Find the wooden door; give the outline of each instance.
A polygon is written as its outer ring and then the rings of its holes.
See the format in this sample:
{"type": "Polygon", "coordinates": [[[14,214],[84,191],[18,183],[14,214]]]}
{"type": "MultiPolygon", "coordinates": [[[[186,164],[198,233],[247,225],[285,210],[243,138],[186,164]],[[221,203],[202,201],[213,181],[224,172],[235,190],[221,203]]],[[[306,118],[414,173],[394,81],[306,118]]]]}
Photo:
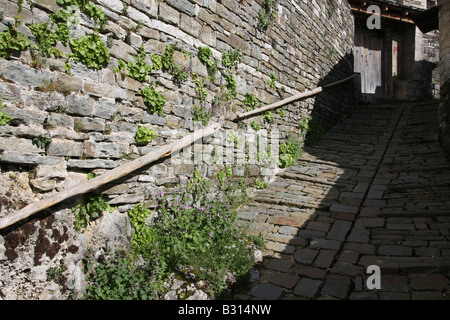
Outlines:
{"type": "Polygon", "coordinates": [[[384,95],[385,90],[384,40],[384,36],[366,29],[355,29],[355,72],[361,73],[361,89],[363,94],[384,95]]]}

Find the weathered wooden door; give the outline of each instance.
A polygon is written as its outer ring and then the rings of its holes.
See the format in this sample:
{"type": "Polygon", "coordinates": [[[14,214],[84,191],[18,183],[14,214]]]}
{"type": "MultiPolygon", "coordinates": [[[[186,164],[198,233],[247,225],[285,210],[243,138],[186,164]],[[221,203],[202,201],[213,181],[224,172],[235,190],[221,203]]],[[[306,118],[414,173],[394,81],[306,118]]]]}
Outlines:
{"type": "Polygon", "coordinates": [[[368,94],[385,95],[385,78],[384,51],[384,37],[378,33],[362,29],[356,28],[355,33],[355,72],[361,73],[361,90],[363,94],[368,94]]]}

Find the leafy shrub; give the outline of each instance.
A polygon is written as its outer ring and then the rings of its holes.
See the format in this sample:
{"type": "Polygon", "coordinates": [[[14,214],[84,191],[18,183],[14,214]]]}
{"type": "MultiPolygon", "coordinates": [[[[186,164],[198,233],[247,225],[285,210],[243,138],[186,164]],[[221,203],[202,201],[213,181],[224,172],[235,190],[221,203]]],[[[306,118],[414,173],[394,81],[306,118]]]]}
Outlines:
{"type": "Polygon", "coordinates": [[[233,67],[236,67],[238,63],[243,61],[244,59],[243,53],[242,53],[240,49],[231,49],[227,52],[222,53],[222,64],[225,68],[230,69],[233,67]]]}
{"type": "Polygon", "coordinates": [[[150,56],[153,64],[153,69],[156,70],[160,70],[162,67],[162,57],[160,55],[153,53],[152,52],[150,56]]]}
{"type": "Polygon", "coordinates": [[[148,108],[150,112],[155,113],[161,115],[163,114],[163,108],[166,102],[166,99],[163,94],[157,91],[153,86],[144,86],[140,91],[141,94],[144,102],[148,108]]]}
{"type": "Polygon", "coordinates": [[[210,48],[208,47],[199,47],[198,50],[198,57],[201,63],[206,66],[207,71],[209,76],[213,79],[217,71],[217,67],[210,48]]]}
{"type": "Polygon", "coordinates": [[[151,142],[156,136],[156,135],[155,131],[144,126],[139,126],[139,127],[135,136],[135,141],[138,143],[144,143],[146,144],[151,142]]]}
{"type": "Polygon", "coordinates": [[[246,93],[245,97],[243,102],[247,109],[247,111],[251,111],[259,107],[260,103],[258,99],[252,94],[248,93],[246,93]]]}
{"type": "Polygon", "coordinates": [[[302,153],[302,149],[303,147],[302,142],[298,140],[291,137],[290,137],[287,142],[284,143],[280,145],[280,147],[279,164],[281,168],[286,168],[291,166],[294,165],[302,153]]]}
{"type": "Polygon", "coordinates": [[[83,299],[92,300],[153,300],[158,298],[158,292],[161,288],[155,266],[147,263],[142,264],[137,267],[134,262],[127,253],[123,251],[119,251],[115,253],[108,252],[95,259],[94,255],[90,250],[83,261],[88,285],[83,299]]]}
{"type": "Polygon", "coordinates": [[[268,28],[272,26],[275,20],[277,12],[276,9],[276,0],[265,0],[259,12],[258,25],[259,29],[264,31],[268,29],[268,28]]]}
{"type": "Polygon", "coordinates": [[[102,216],[103,212],[112,212],[114,209],[103,197],[102,195],[85,194],[83,197],[82,202],[71,209],[75,212],[75,229],[80,232],[82,229],[87,227],[88,223],[102,216]]]}
{"type": "MultiPolygon", "coordinates": [[[[252,242],[237,225],[237,208],[245,198],[246,192],[238,185],[231,186],[223,195],[211,194],[208,183],[202,180],[196,171],[195,177],[187,182],[184,191],[171,197],[162,195],[159,201],[155,216],[150,227],[134,228],[145,238],[149,240],[146,244],[140,243],[139,252],[146,261],[155,259],[155,250],[160,253],[159,262],[167,267],[166,272],[171,272],[181,266],[188,266],[194,268],[198,273],[199,278],[207,280],[213,285],[216,293],[220,293],[225,284],[224,276],[228,271],[233,272],[238,276],[245,274],[254,262],[252,252],[252,242]]],[[[149,214],[144,212],[138,219],[143,227],[145,218],[149,214]]],[[[136,220],[138,207],[129,219],[136,220]]]]}
{"type": "Polygon", "coordinates": [[[0,126],[1,126],[5,125],[11,121],[11,117],[10,116],[6,114],[2,111],[1,110],[4,106],[4,105],[1,98],[0,101],[0,126]]]}
{"type": "Polygon", "coordinates": [[[162,57],[162,67],[163,71],[171,72],[174,63],[174,59],[173,55],[174,53],[174,49],[173,45],[169,44],[167,44],[165,50],[165,51],[162,57]]]}
{"type": "Polygon", "coordinates": [[[70,46],[74,54],[69,55],[69,59],[70,59],[76,62],[80,62],[84,64],[89,68],[94,69],[101,69],[107,65],[110,61],[110,57],[109,52],[105,44],[98,35],[94,34],[89,34],[89,35],[80,37],[77,39],[73,38],[69,40],[70,46]]]}
{"type": "Polygon", "coordinates": [[[211,117],[212,117],[212,111],[213,110],[209,109],[203,105],[198,106],[194,105],[193,106],[193,120],[195,121],[199,121],[201,122],[203,126],[207,126],[211,117]]]}
{"type": "Polygon", "coordinates": [[[151,66],[147,65],[145,59],[147,55],[146,54],[142,45],[140,48],[139,54],[135,55],[134,57],[134,61],[130,61],[127,66],[128,71],[128,75],[134,79],[139,81],[144,82],[152,68],[151,66]]]}
{"type": "Polygon", "coordinates": [[[0,58],[8,59],[13,54],[19,53],[29,47],[31,43],[27,36],[23,35],[13,26],[9,26],[7,30],[0,32],[0,58]]]}
{"type": "Polygon", "coordinates": [[[32,139],[32,144],[37,146],[39,148],[44,149],[46,154],[48,154],[49,147],[52,141],[51,138],[47,138],[42,136],[43,135],[40,135],[32,139]]]}

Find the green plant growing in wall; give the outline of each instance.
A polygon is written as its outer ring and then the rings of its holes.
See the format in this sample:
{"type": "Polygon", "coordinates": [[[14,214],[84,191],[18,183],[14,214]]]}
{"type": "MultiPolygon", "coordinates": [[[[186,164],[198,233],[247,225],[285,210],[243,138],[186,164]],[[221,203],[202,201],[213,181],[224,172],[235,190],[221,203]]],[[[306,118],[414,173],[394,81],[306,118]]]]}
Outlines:
{"type": "Polygon", "coordinates": [[[122,72],[128,75],[134,79],[139,81],[144,82],[152,68],[151,66],[147,65],[145,59],[147,55],[146,54],[143,46],[141,46],[138,54],[133,57],[135,61],[131,61],[126,64],[123,60],[119,60],[118,65],[114,70],[116,72],[122,72]]]}
{"type": "Polygon", "coordinates": [[[8,29],[0,33],[0,57],[5,59],[9,59],[13,54],[18,54],[28,48],[31,44],[31,43],[27,36],[23,35],[18,31],[16,26],[8,26],[8,29]]]}
{"type": "Polygon", "coordinates": [[[258,23],[258,27],[261,31],[265,31],[272,26],[273,26],[277,13],[276,4],[276,0],[265,0],[259,12],[258,23]]]}
{"type": "Polygon", "coordinates": [[[208,95],[208,93],[206,89],[204,87],[203,82],[200,76],[196,75],[195,74],[193,81],[196,86],[195,90],[197,99],[199,99],[201,104],[204,104],[208,95]]]}
{"type": "Polygon", "coordinates": [[[272,111],[268,110],[270,111],[265,111],[262,115],[262,119],[267,122],[269,123],[273,123],[274,121],[274,116],[272,112],[272,111]]]}
{"type": "Polygon", "coordinates": [[[52,141],[51,138],[47,138],[42,136],[43,135],[40,135],[32,139],[32,144],[37,146],[38,148],[43,149],[44,149],[46,154],[48,154],[49,148],[52,141]]]}
{"type": "Polygon", "coordinates": [[[163,108],[166,102],[166,99],[163,94],[157,91],[152,84],[151,86],[145,86],[140,90],[140,94],[142,95],[144,103],[148,108],[148,109],[151,113],[155,113],[161,115],[163,115],[163,108]]]}
{"type": "Polygon", "coordinates": [[[318,120],[314,118],[310,118],[308,125],[308,129],[305,138],[305,145],[310,146],[316,145],[320,142],[327,130],[318,120]]]}
{"type": "Polygon", "coordinates": [[[256,121],[252,121],[250,124],[251,128],[256,131],[259,131],[261,128],[261,124],[257,123],[256,121]]]}
{"type": "Polygon", "coordinates": [[[128,74],[133,78],[139,81],[144,82],[152,68],[151,66],[147,65],[146,61],[145,63],[146,54],[143,46],[141,46],[138,55],[134,56],[134,61],[130,61],[128,64],[128,74]]]}
{"type": "Polygon", "coordinates": [[[172,69],[171,73],[173,82],[178,86],[179,86],[187,80],[189,76],[188,68],[186,67],[184,67],[184,68],[179,65],[175,63],[172,68],[172,69]]]}
{"type": "Polygon", "coordinates": [[[276,83],[277,79],[275,75],[272,73],[270,73],[268,82],[269,88],[273,89],[271,90],[276,90],[276,83]]]}
{"type": "Polygon", "coordinates": [[[279,164],[281,168],[286,168],[291,166],[295,164],[297,160],[300,156],[302,154],[303,146],[302,142],[292,137],[290,137],[287,142],[284,143],[280,145],[279,164]]]}
{"type": "Polygon", "coordinates": [[[35,37],[36,41],[36,45],[32,46],[33,49],[38,49],[43,56],[52,56],[52,55],[56,58],[63,56],[63,52],[54,47],[60,39],[56,33],[51,31],[49,27],[49,22],[45,23],[39,23],[29,26],[30,31],[32,32],[35,37]]]}
{"type": "Polygon", "coordinates": [[[114,211],[114,207],[110,206],[108,202],[104,199],[102,195],[84,194],[83,198],[81,203],[72,208],[75,214],[74,221],[75,219],[75,228],[78,233],[84,228],[86,228],[89,223],[90,222],[102,216],[103,212],[110,212],[114,211]]]}
{"type": "Polygon", "coordinates": [[[102,29],[104,25],[107,21],[106,15],[102,8],[98,7],[93,4],[88,0],[56,0],[56,3],[65,10],[70,12],[70,11],[74,6],[79,8],[83,13],[92,18],[94,22],[98,24],[99,29],[102,29]]]}
{"type": "Polygon", "coordinates": [[[72,60],[75,62],[80,62],[84,64],[89,68],[94,69],[101,69],[105,67],[110,61],[110,57],[109,52],[105,44],[98,35],[94,34],[88,34],[90,35],[79,37],[78,39],[72,38],[69,40],[70,46],[72,50],[72,54],[68,55],[68,60],[72,60]]]}
{"type": "Polygon", "coordinates": [[[254,110],[260,106],[260,102],[254,95],[250,93],[246,93],[243,103],[246,107],[247,111],[251,111],[254,110]]]}
{"type": "Polygon", "coordinates": [[[162,57],[159,55],[155,53],[151,53],[150,56],[153,66],[153,70],[160,70],[162,67],[162,57]]]}
{"type": "Polygon", "coordinates": [[[225,68],[230,69],[234,68],[232,67],[237,67],[237,64],[244,61],[244,56],[241,50],[239,49],[231,49],[227,52],[223,52],[222,55],[222,64],[225,68]]]}
{"type": "Polygon", "coordinates": [[[1,126],[5,125],[11,121],[11,117],[3,112],[1,109],[4,108],[5,105],[3,103],[1,98],[0,98],[0,126],[1,126]]]}
{"type": "Polygon", "coordinates": [[[232,74],[227,74],[225,77],[225,79],[227,83],[226,85],[227,89],[226,98],[229,99],[235,99],[237,96],[237,89],[236,91],[237,85],[236,80],[232,74]]]}
{"type": "Polygon", "coordinates": [[[153,140],[156,136],[154,129],[150,129],[144,126],[139,126],[139,127],[135,136],[135,141],[140,144],[147,144],[153,141],[153,140]]]}
{"type": "Polygon", "coordinates": [[[198,57],[201,63],[206,67],[208,74],[211,79],[214,79],[217,69],[216,63],[213,57],[212,50],[208,47],[199,47],[198,50],[198,57]]]}
{"type": "Polygon", "coordinates": [[[193,105],[193,120],[201,122],[203,126],[207,126],[212,116],[212,110],[203,105],[197,106],[198,105],[193,105]]]}
{"type": "Polygon", "coordinates": [[[254,187],[257,189],[266,189],[268,187],[269,183],[267,182],[262,181],[258,178],[257,178],[254,183],[254,187]]]}
{"type": "Polygon", "coordinates": [[[163,71],[171,72],[174,62],[174,55],[173,57],[174,51],[174,46],[171,44],[167,44],[165,50],[165,51],[162,57],[162,67],[163,71]]]}

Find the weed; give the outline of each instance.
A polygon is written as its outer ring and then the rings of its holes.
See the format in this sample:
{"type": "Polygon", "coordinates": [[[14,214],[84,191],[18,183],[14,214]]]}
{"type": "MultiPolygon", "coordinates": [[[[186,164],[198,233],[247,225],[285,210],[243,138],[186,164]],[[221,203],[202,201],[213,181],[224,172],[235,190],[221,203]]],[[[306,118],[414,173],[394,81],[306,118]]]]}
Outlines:
{"type": "Polygon", "coordinates": [[[270,73],[269,77],[270,79],[268,81],[269,88],[273,89],[271,90],[276,90],[276,83],[277,79],[275,75],[272,73],[270,73]]]}
{"type": "Polygon", "coordinates": [[[8,26],[8,29],[0,33],[0,57],[5,59],[9,59],[11,55],[19,53],[29,47],[31,43],[27,36],[21,34],[16,28],[16,26],[8,26]]]}
{"type": "Polygon", "coordinates": [[[217,71],[217,67],[214,58],[213,58],[211,49],[208,47],[199,47],[198,50],[198,57],[201,63],[205,65],[209,76],[212,80],[214,77],[217,71]]]}
{"type": "Polygon", "coordinates": [[[110,57],[109,52],[105,44],[98,35],[94,34],[90,34],[88,35],[77,38],[72,38],[69,40],[70,46],[73,52],[72,54],[68,55],[68,60],[72,60],[76,62],[80,62],[84,64],[89,68],[94,69],[100,69],[106,66],[110,61],[110,57]]]}
{"type": "Polygon", "coordinates": [[[2,111],[1,110],[5,105],[3,103],[1,97],[0,100],[0,126],[1,126],[5,125],[11,121],[11,117],[10,116],[6,114],[2,111]]]}
{"type": "Polygon", "coordinates": [[[207,126],[212,116],[212,110],[203,105],[197,106],[198,105],[193,105],[193,120],[201,122],[203,126],[207,126]]]}
{"type": "Polygon", "coordinates": [[[147,144],[151,142],[156,136],[154,129],[150,129],[144,126],[139,126],[139,127],[135,136],[135,141],[140,144],[147,144]]]}
{"type": "Polygon", "coordinates": [[[102,216],[103,212],[111,212],[115,209],[108,204],[101,195],[85,194],[83,197],[82,202],[71,209],[75,212],[75,229],[79,232],[86,228],[89,223],[90,222],[102,216]]]}
{"type": "Polygon", "coordinates": [[[150,112],[155,113],[161,115],[163,114],[163,108],[166,102],[166,99],[163,94],[159,92],[155,89],[153,85],[149,86],[145,86],[140,90],[140,94],[142,95],[144,103],[145,103],[148,108],[150,112]]]}
{"type": "Polygon", "coordinates": [[[280,147],[279,164],[281,168],[286,168],[291,166],[294,165],[302,153],[303,146],[302,142],[292,137],[290,137],[287,142],[284,143],[280,145],[280,147]]]}
{"type": "Polygon", "coordinates": [[[232,67],[237,67],[237,64],[244,61],[244,57],[242,51],[239,49],[231,49],[227,52],[222,53],[222,64],[225,68],[230,69],[234,68],[232,67]]]}
{"type": "Polygon", "coordinates": [[[43,135],[40,135],[32,139],[32,144],[37,146],[39,148],[44,149],[46,154],[48,154],[49,148],[50,145],[52,141],[51,138],[47,138],[42,136],[43,135]]]}
{"type": "Polygon", "coordinates": [[[259,108],[260,104],[259,100],[252,94],[248,93],[245,96],[245,97],[243,102],[247,109],[247,111],[251,111],[257,108],[259,108]]]}
{"type": "Polygon", "coordinates": [[[258,24],[258,28],[263,31],[265,31],[270,27],[272,26],[275,20],[277,12],[276,9],[276,0],[265,0],[259,12],[258,24]]]}
{"type": "Polygon", "coordinates": [[[257,178],[254,183],[254,187],[257,189],[264,189],[268,187],[269,183],[267,182],[262,181],[258,178],[257,178]]]}

